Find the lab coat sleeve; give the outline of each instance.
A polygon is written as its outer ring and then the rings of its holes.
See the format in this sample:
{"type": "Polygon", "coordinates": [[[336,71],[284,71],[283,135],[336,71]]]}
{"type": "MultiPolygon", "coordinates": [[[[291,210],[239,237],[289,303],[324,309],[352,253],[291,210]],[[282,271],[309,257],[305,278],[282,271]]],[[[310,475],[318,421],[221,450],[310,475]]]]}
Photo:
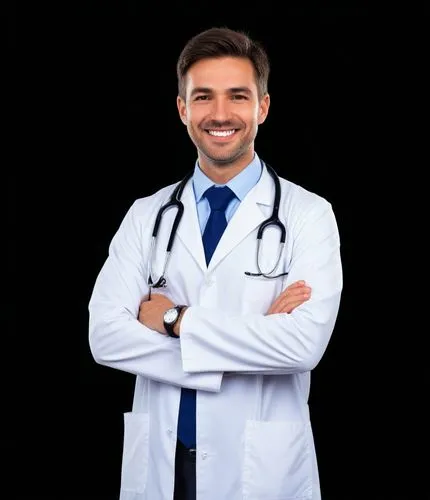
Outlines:
{"type": "Polygon", "coordinates": [[[338,313],[343,282],[340,249],[340,240],[336,220],[330,203],[319,197],[310,209],[300,217],[302,222],[296,225],[293,235],[294,239],[291,264],[285,286],[302,279],[308,283],[312,290],[310,299],[297,308],[290,314],[284,313],[268,315],[260,312],[245,315],[226,313],[219,309],[213,309],[196,306],[189,307],[182,318],[181,327],[182,358],[184,370],[190,373],[212,371],[232,372],[246,374],[289,374],[309,371],[315,368],[323,356],[332,334],[338,313]]]}
{"type": "Polygon", "coordinates": [[[222,373],[188,373],[183,370],[181,356],[181,347],[179,341],[150,330],[137,320],[140,302],[147,293],[147,287],[143,259],[140,218],[135,214],[135,203],[127,213],[109,247],[108,257],[96,279],[89,304],[89,343],[92,356],[98,364],[110,367],[161,382],[187,388],[219,392],[222,378],[222,373]]]}

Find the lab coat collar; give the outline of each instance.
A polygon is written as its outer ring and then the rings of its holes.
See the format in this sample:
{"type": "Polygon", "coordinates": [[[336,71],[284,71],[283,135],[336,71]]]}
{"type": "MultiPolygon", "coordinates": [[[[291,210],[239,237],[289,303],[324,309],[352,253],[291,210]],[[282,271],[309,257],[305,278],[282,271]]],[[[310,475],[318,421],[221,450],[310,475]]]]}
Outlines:
{"type": "Polygon", "coordinates": [[[216,249],[208,266],[206,264],[195,199],[192,183],[188,182],[183,190],[182,200],[184,204],[184,214],[178,228],[178,236],[204,272],[214,269],[228,253],[232,251],[244,238],[264,221],[268,217],[260,205],[269,206],[273,204],[275,190],[273,180],[265,167],[260,180],[249,192],[240,204],[229,223],[216,249]]]}

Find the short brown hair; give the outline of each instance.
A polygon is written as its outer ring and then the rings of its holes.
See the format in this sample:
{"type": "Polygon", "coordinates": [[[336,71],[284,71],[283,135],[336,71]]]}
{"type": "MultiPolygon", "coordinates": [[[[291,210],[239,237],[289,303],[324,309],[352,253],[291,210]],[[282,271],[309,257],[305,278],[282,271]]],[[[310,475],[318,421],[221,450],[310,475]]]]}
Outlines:
{"type": "Polygon", "coordinates": [[[177,64],[178,94],[181,98],[185,100],[185,83],[186,73],[192,65],[201,60],[209,58],[232,57],[246,58],[253,64],[255,73],[259,97],[261,99],[268,91],[268,83],[270,68],[269,60],[266,51],[260,43],[252,39],[245,32],[233,30],[225,27],[215,27],[204,31],[196,35],[187,42],[178,59],[177,64]]]}

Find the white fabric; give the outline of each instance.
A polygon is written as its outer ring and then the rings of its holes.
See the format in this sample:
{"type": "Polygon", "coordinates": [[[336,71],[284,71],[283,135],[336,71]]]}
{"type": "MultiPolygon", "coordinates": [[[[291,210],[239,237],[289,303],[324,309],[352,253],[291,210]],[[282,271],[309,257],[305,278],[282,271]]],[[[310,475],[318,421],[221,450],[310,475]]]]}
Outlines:
{"type": "MultiPolygon", "coordinates": [[[[167,288],[163,290],[174,302],[190,306],[182,318],[180,340],[164,336],[143,326],[137,319],[140,301],[147,294],[148,256],[153,225],[157,212],[175,186],[165,187],[152,196],[137,200],[129,210],[111,244],[108,258],[97,279],[89,305],[90,316],[89,339],[92,353],[97,363],[137,375],[132,410],[124,415],[124,446],[120,500],[173,500],[176,430],[181,387],[197,388],[197,500],[320,500],[320,491],[317,462],[308,407],[311,370],[317,366],[330,340],[338,313],[342,287],[342,271],[338,230],[332,207],[327,200],[283,179],[280,218],[287,227],[287,240],[278,272],[289,271],[288,277],[270,280],[245,276],[245,271],[256,272],[256,235],[259,224],[271,214],[274,194],[273,181],[265,169],[259,182],[247,195],[232,218],[207,268],[191,183],[187,184],[182,197],[185,207],[167,270],[167,288]],[[287,285],[302,278],[312,287],[312,298],[289,314],[265,315],[271,303],[287,285]]],[[[154,267],[157,276],[163,265],[166,245],[176,211],[167,211],[160,229],[154,267]]],[[[279,233],[270,229],[265,232],[261,262],[264,269],[270,269],[277,258],[279,233]]]]}

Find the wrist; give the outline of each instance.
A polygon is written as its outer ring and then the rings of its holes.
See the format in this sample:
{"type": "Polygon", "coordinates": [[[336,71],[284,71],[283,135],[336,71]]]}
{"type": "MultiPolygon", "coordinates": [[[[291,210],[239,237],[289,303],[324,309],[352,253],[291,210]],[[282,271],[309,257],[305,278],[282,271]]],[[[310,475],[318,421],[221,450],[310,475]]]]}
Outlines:
{"type": "Polygon", "coordinates": [[[173,331],[179,338],[180,334],[180,327],[183,315],[188,307],[189,306],[184,306],[186,307],[183,307],[175,324],[173,328],[173,331]]]}

